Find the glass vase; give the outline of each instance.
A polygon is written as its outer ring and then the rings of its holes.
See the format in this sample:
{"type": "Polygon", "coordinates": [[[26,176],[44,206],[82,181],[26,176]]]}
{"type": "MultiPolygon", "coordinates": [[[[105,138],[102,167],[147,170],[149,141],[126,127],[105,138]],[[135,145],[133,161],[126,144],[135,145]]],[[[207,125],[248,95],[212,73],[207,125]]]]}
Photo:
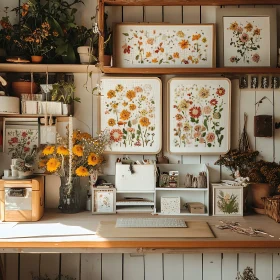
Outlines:
{"type": "Polygon", "coordinates": [[[80,177],[72,177],[72,178],[71,182],[68,182],[70,178],[66,177],[61,177],[60,196],[59,203],[59,207],[58,207],[61,211],[63,213],[76,213],[80,212],[81,208],[81,192],[80,181],[80,177]]]}

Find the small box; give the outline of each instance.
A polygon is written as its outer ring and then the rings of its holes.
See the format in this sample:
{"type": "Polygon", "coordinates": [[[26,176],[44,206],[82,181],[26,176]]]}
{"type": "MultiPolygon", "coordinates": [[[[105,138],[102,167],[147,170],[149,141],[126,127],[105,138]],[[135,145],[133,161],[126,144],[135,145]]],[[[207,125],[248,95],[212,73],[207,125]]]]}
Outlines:
{"type": "Polygon", "coordinates": [[[161,197],[161,214],[168,215],[176,215],[180,214],[180,197],[161,197]]]}
{"type": "Polygon", "coordinates": [[[205,212],[205,207],[203,203],[197,202],[189,202],[191,203],[187,203],[187,207],[189,212],[193,214],[204,214],[205,212]]]}
{"type": "Polygon", "coordinates": [[[0,180],[0,221],[19,222],[23,222],[36,221],[40,220],[43,215],[44,211],[44,180],[43,176],[39,176],[32,179],[24,179],[18,180],[14,179],[10,180],[0,180]]]}
{"type": "Polygon", "coordinates": [[[100,187],[96,187],[92,188],[92,214],[115,214],[116,212],[116,190],[114,187],[106,186],[98,186],[100,187]]]}

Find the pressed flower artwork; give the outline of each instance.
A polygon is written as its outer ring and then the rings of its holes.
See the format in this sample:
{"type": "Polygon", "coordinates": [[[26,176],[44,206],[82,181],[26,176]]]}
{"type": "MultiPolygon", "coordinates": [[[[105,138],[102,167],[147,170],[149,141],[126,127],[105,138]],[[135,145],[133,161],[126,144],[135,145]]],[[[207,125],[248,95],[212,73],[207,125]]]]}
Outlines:
{"type": "Polygon", "coordinates": [[[243,210],[243,187],[234,187],[234,188],[226,186],[220,185],[213,185],[213,194],[214,198],[213,203],[214,203],[213,208],[213,215],[242,215],[243,210]]]}
{"type": "Polygon", "coordinates": [[[230,112],[230,80],[223,78],[204,79],[196,78],[175,78],[170,80],[169,85],[169,131],[168,136],[169,150],[171,153],[188,154],[221,154],[225,153],[229,150],[230,112]]]}
{"type": "Polygon", "coordinates": [[[269,17],[223,17],[224,25],[224,66],[270,66],[270,22],[269,17]]]}
{"type": "Polygon", "coordinates": [[[214,35],[214,24],[196,25],[154,25],[120,24],[116,26],[115,39],[115,65],[118,67],[201,67],[215,67],[214,52],[215,52],[214,45],[215,38],[214,35]]]}
{"type": "Polygon", "coordinates": [[[161,81],[157,78],[122,78],[124,77],[114,78],[104,77],[101,81],[100,92],[101,90],[101,116],[100,120],[101,124],[101,130],[108,129],[110,134],[111,144],[111,149],[107,149],[108,152],[123,153],[141,153],[154,154],[159,152],[161,148],[161,81]]]}

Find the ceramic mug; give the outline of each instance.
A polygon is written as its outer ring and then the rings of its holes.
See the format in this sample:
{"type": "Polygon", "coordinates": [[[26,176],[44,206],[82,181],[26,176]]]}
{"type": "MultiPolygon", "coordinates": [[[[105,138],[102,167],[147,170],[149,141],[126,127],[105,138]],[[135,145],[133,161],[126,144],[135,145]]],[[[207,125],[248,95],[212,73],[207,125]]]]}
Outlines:
{"type": "Polygon", "coordinates": [[[4,170],[4,177],[8,178],[9,176],[10,178],[10,170],[4,170]]]}

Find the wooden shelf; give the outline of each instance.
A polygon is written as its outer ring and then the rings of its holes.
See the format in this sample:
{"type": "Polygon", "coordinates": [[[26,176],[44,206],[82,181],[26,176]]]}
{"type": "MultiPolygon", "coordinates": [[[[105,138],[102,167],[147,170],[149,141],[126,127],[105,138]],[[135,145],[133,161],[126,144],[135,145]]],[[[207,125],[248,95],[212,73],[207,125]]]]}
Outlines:
{"type": "Polygon", "coordinates": [[[62,72],[79,73],[96,72],[100,71],[99,68],[94,65],[71,64],[32,64],[30,63],[26,64],[4,63],[0,63],[0,72],[44,72],[62,72]]]}
{"type": "Polygon", "coordinates": [[[105,74],[147,74],[154,75],[156,74],[161,75],[186,74],[190,75],[209,74],[222,74],[220,75],[227,74],[280,74],[280,68],[260,67],[248,67],[216,68],[127,68],[107,67],[103,67],[102,70],[105,74]]]}
{"type": "Polygon", "coordinates": [[[156,188],[156,191],[208,191],[208,189],[206,188],[185,188],[181,187],[179,188],[156,188]]]}
{"type": "Polygon", "coordinates": [[[102,1],[105,5],[112,6],[215,6],[238,5],[275,5],[279,4],[279,0],[266,0],[268,1],[260,0],[211,0],[175,0],[177,1],[171,0],[102,0],[102,1]]]}

